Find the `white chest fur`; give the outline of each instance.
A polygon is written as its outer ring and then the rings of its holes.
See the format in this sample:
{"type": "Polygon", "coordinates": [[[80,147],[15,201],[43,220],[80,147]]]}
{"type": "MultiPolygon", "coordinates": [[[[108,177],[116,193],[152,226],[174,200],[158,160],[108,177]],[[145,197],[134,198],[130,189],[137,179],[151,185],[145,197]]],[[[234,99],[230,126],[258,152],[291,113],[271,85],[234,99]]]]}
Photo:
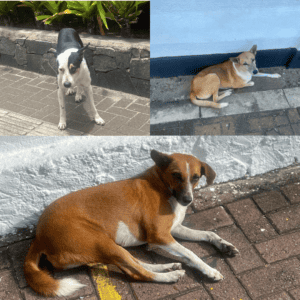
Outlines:
{"type": "Polygon", "coordinates": [[[179,204],[177,200],[173,197],[172,196],[169,200],[169,202],[172,207],[173,211],[175,215],[175,217],[173,221],[173,226],[172,224],[171,230],[177,226],[177,225],[181,224],[184,219],[186,212],[188,206],[183,206],[179,204]]]}
{"type": "Polygon", "coordinates": [[[118,227],[115,241],[116,243],[117,244],[123,247],[127,247],[141,245],[145,243],[143,242],[138,240],[130,231],[128,227],[124,222],[120,221],[118,224],[118,227]]]}
{"type": "Polygon", "coordinates": [[[249,83],[247,82],[251,81],[252,77],[252,74],[250,72],[246,71],[239,71],[236,67],[234,62],[233,65],[233,66],[235,70],[237,75],[246,83],[249,83]]]}

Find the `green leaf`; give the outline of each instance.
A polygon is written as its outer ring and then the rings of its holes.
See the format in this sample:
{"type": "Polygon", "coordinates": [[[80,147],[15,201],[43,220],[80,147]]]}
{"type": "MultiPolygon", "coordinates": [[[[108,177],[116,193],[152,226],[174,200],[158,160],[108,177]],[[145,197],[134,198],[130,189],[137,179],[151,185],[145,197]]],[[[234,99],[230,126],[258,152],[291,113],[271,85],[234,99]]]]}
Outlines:
{"type": "Polygon", "coordinates": [[[109,13],[106,13],[102,5],[101,1],[97,1],[97,8],[98,14],[100,17],[106,28],[108,29],[108,26],[106,20],[106,15],[109,13]]]}
{"type": "Polygon", "coordinates": [[[36,16],[37,21],[38,20],[42,20],[52,17],[52,15],[43,15],[41,16],[36,16]]]}

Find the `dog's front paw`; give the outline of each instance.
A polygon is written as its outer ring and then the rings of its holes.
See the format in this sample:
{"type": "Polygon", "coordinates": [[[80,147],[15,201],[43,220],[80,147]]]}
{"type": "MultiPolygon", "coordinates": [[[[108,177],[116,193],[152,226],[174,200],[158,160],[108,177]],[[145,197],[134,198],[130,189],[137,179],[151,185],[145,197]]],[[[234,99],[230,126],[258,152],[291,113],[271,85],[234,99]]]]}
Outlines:
{"type": "Polygon", "coordinates": [[[221,109],[222,108],[229,106],[228,105],[228,103],[221,103],[219,104],[221,109]]]}
{"type": "Polygon", "coordinates": [[[281,76],[282,75],[275,73],[277,74],[272,74],[273,76],[271,77],[276,78],[280,78],[281,76]]]}
{"type": "Polygon", "coordinates": [[[220,245],[220,248],[219,248],[221,252],[228,255],[233,256],[239,253],[238,249],[235,246],[228,242],[224,240],[223,239],[220,245]]]}
{"type": "Polygon", "coordinates": [[[104,125],[105,123],[105,122],[100,116],[96,116],[95,119],[96,124],[100,125],[104,125]]]}
{"type": "Polygon", "coordinates": [[[66,129],[66,123],[64,122],[59,122],[58,127],[58,129],[62,130],[66,129]]]}
{"type": "Polygon", "coordinates": [[[78,92],[75,97],[75,102],[77,102],[77,103],[82,101],[82,94],[78,94],[78,92]]]}
{"type": "Polygon", "coordinates": [[[202,272],[206,275],[207,275],[208,278],[213,280],[215,281],[219,281],[224,279],[222,278],[224,278],[220,272],[215,269],[211,268],[210,269],[208,272],[202,272]]]}
{"type": "Polygon", "coordinates": [[[66,93],[66,95],[71,95],[75,93],[75,90],[73,88],[69,88],[66,93]]]}

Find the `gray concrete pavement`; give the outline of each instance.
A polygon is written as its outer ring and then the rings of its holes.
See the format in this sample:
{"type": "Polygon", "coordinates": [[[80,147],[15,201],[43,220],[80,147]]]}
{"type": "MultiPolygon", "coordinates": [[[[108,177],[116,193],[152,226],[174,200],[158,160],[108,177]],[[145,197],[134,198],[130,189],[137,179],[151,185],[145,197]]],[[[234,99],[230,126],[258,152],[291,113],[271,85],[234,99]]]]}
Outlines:
{"type": "MultiPolygon", "coordinates": [[[[164,78],[160,79],[156,78],[151,78],[151,109],[150,113],[151,131],[151,135],[171,134],[189,134],[201,134],[201,128],[194,129],[210,123],[222,123],[222,118],[232,116],[233,119],[250,118],[261,118],[267,115],[278,114],[280,113],[287,114],[299,111],[300,105],[300,69],[286,69],[282,67],[278,68],[260,69],[261,72],[272,74],[277,72],[283,76],[279,79],[262,77],[253,77],[254,86],[241,89],[235,89],[232,95],[221,100],[222,103],[228,103],[227,107],[220,109],[194,106],[189,99],[190,82],[194,76],[190,76],[171,78],[164,78]],[[183,126],[192,128],[188,132],[185,130],[181,130],[183,126]],[[171,130],[166,130],[162,128],[174,128],[171,130]],[[179,130],[174,130],[175,126],[179,130]]],[[[251,130],[245,130],[238,133],[233,131],[232,134],[252,134],[251,130]]],[[[277,123],[272,127],[266,128],[270,131],[275,128],[286,124],[277,123]]],[[[208,131],[203,134],[218,134],[214,131],[208,131]]],[[[298,130],[294,131],[292,129],[291,134],[299,134],[298,130]]],[[[220,130],[219,134],[229,134],[225,129],[224,133],[220,130]]],[[[261,132],[262,135],[267,132],[261,132]]]]}

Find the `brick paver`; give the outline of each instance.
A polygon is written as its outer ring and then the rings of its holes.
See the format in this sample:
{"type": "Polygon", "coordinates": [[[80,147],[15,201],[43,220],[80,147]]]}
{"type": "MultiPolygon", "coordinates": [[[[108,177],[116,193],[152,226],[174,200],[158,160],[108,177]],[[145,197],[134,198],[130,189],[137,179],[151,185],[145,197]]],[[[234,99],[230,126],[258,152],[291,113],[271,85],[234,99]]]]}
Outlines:
{"type": "Polygon", "coordinates": [[[283,207],[287,205],[287,201],[285,199],[283,195],[276,191],[272,192],[270,192],[257,195],[253,196],[253,198],[263,212],[265,213],[276,210],[283,207]]]}
{"type": "Polygon", "coordinates": [[[293,256],[300,255],[300,232],[297,232],[286,235],[277,237],[271,240],[261,243],[254,245],[266,262],[270,263],[288,258],[293,256]]]}
{"type": "Polygon", "coordinates": [[[300,202],[300,185],[299,183],[297,184],[288,185],[286,186],[281,188],[281,189],[283,192],[289,199],[291,203],[295,203],[300,202]]]}
{"type": "MultiPolygon", "coordinates": [[[[224,239],[235,245],[241,253],[233,257],[223,254],[211,244],[204,242],[191,242],[179,240],[181,244],[192,251],[212,267],[220,271],[225,279],[219,282],[213,282],[198,272],[182,263],[187,274],[175,284],[165,284],[138,282],[134,281],[114,266],[107,266],[107,277],[110,283],[123,300],[188,300],[192,299],[201,300],[247,300],[300,300],[300,226],[299,198],[300,194],[300,166],[291,167],[259,176],[233,182],[215,185],[213,190],[209,187],[202,188],[195,193],[195,200],[184,221],[185,226],[199,230],[212,230],[224,239]]],[[[23,262],[33,236],[33,230],[0,240],[0,299],[33,300],[44,299],[33,292],[27,284],[23,274],[23,262]]],[[[100,297],[98,284],[93,274],[96,267],[91,266],[53,272],[56,278],[72,277],[77,279],[87,286],[72,295],[63,299],[75,300],[79,299],[96,300],[107,300],[104,296],[100,297]]],[[[128,249],[133,256],[149,263],[170,263],[180,259],[157,249],[150,249],[145,245],[138,247],[132,247],[128,249]]]]}
{"type": "Polygon", "coordinates": [[[295,258],[291,259],[268,265],[262,268],[257,269],[239,276],[239,278],[243,284],[249,292],[250,296],[254,299],[269,293],[279,292],[286,289],[288,290],[300,285],[300,274],[299,270],[300,266],[300,261],[295,258]]]}
{"type": "Polygon", "coordinates": [[[245,234],[251,242],[255,242],[264,240],[271,237],[278,235],[275,230],[268,221],[265,217],[258,209],[251,199],[248,198],[228,205],[229,210],[239,224],[245,234]]]}
{"type": "Polygon", "coordinates": [[[277,212],[269,215],[270,220],[271,220],[277,229],[280,233],[288,231],[295,229],[300,228],[299,216],[300,214],[300,207],[299,205],[297,206],[291,206],[277,212]]]}
{"type": "Polygon", "coordinates": [[[111,90],[93,86],[95,104],[101,117],[106,121],[106,125],[102,126],[96,125],[91,116],[89,104],[85,99],[80,103],[75,103],[75,95],[66,96],[67,126],[67,130],[62,132],[57,127],[59,119],[59,111],[56,78],[22,70],[6,66],[0,66],[0,111],[5,112],[0,115],[0,135],[41,135],[45,136],[54,135],[108,135],[112,136],[123,135],[150,135],[150,130],[149,126],[150,118],[150,100],[146,98],[111,90]],[[14,121],[13,114],[18,119],[27,118],[22,124],[14,121]],[[39,122],[39,126],[30,123],[35,122],[39,122]],[[38,128],[42,124],[42,129],[38,128]]]}

